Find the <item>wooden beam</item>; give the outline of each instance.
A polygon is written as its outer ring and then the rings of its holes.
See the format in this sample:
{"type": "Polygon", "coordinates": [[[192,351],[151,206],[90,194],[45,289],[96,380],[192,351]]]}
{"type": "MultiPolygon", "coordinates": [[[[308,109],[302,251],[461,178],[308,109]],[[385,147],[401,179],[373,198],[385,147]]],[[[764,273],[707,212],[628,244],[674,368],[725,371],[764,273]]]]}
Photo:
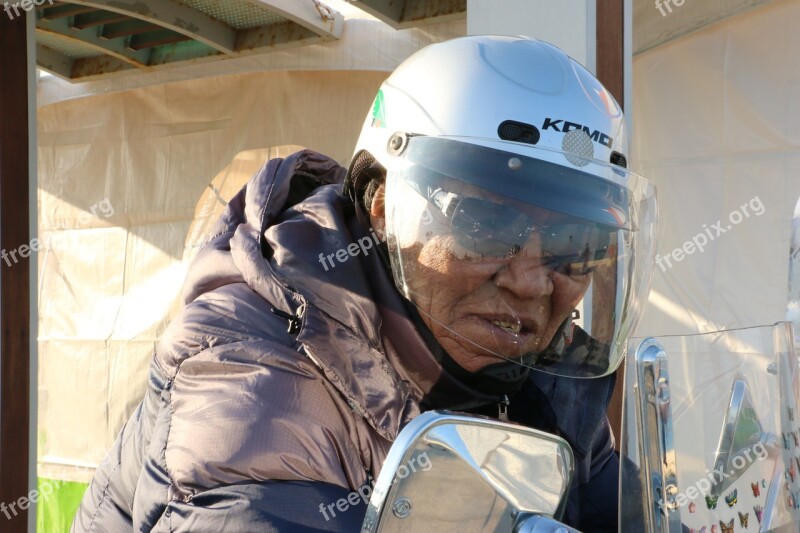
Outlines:
{"type": "Polygon", "coordinates": [[[8,533],[23,533],[28,531],[28,510],[19,508],[18,502],[29,494],[30,375],[31,356],[30,335],[30,270],[36,268],[36,264],[31,264],[30,257],[21,257],[22,253],[30,254],[29,207],[29,151],[36,148],[29,146],[28,101],[28,79],[26,21],[24,17],[11,19],[3,15],[0,20],[0,101],[5,104],[0,119],[0,501],[9,506],[14,501],[17,512],[9,520],[4,516],[0,517],[2,531],[8,533]]]}
{"type": "Polygon", "coordinates": [[[155,24],[186,36],[203,43],[225,54],[233,55],[236,38],[236,31],[221,21],[183,4],[170,0],[71,0],[71,3],[114,12],[155,24]]]}
{"type": "Polygon", "coordinates": [[[77,15],[94,12],[96,9],[92,7],[66,4],[49,7],[45,4],[43,4],[44,9],[40,20],[56,20],[62,18],[69,18],[77,15]]]}
{"type": "Polygon", "coordinates": [[[36,33],[49,33],[93,49],[99,54],[107,55],[128,63],[138,68],[144,69],[148,67],[150,56],[149,51],[138,51],[127,46],[124,39],[105,39],[100,36],[96,28],[79,29],[72,27],[68,19],[60,19],[56,20],[38,20],[36,33]]]}
{"type": "Polygon", "coordinates": [[[623,109],[624,105],[624,0],[606,0],[597,3],[596,15],[597,55],[597,77],[611,93],[623,109]]]}
{"type": "Polygon", "coordinates": [[[125,15],[101,10],[93,11],[95,12],[78,15],[74,17],[71,27],[81,30],[93,27],[121,22],[129,20],[131,19],[125,15]]]}
{"type": "MultiPolygon", "coordinates": [[[[604,0],[597,3],[596,12],[596,21],[597,51],[596,62],[598,78],[624,109],[624,67],[625,63],[624,50],[624,0],[604,0]]],[[[617,371],[617,380],[608,410],[608,416],[616,441],[616,446],[618,451],[621,441],[625,365],[622,364],[617,371]]]]}

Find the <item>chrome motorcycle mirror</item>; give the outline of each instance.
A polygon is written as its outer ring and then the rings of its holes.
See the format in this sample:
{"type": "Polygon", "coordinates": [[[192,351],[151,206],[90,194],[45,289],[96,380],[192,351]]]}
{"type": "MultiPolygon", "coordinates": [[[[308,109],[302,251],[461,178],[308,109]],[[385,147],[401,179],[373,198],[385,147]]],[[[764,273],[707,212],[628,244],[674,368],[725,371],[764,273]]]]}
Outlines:
{"type": "Polygon", "coordinates": [[[438,411],[421,414],[404,428],[391,448],[375,485],[362,527],[362,533],[406,531],[490,531],[525,532],[573,531],[557,521],[563,513],[566,502],[565,496],[572,480],[574,460],[570,446],[561,438],[525,427],[486,418],[438,411]]]}

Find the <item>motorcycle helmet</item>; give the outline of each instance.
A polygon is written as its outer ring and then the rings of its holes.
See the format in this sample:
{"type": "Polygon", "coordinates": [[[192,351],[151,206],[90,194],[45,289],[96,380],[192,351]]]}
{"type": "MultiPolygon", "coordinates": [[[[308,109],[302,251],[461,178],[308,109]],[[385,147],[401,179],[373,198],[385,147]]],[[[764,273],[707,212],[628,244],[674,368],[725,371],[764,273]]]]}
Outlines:
{"type": "Polygon", "coordinates": [[[413,304],[442,347],[462,365],[473,370],[491,361],[506,360],[554,374],[576,377],[600,377],[613,372],[623,360],[626,339],[639,318],[652,276],[656,214],[654,185],[628,170],[629,142],[624,116],[617,102],[592,74],[555,46],[527,37],[471,36],[431,45],[406,59],[381,86],[359,136],[345,185],[351,195],[379,172],[386,177],[382,226],[396,287],[413,304]],[[463,361],[468,357],[477,362],[473,369],[463,361]]]}

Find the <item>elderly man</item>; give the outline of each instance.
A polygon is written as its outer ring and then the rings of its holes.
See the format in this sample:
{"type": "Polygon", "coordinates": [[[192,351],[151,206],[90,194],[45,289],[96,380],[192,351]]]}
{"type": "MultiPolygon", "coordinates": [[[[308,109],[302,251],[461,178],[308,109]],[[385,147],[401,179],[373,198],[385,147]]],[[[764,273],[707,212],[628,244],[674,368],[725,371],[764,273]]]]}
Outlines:
{"type": "Polygon", "coordinates": [[[624,119],[614,99],[593,76],[555,47],[528,38],[468,37],[429,46],[405,61],[383,84],[368,115],[349,170],[310,150],[268,163],[231,202],[192,267],[184,291],[185,307],[162,337],[152,362],[149,390],[96,474],[73,524],[73,531],[142,531],[199,532],[358,530],[366,506],[330,506],[375,479],[399,430],[422,411],[439,408],[490,415],[559,434],[570,442],[578,463],[564,521],[584,531],[616,531],[618,462],[605,413],[627,334],[636,321],[652,270],[654,188],[625,169],[628,147],[624,119]]]}

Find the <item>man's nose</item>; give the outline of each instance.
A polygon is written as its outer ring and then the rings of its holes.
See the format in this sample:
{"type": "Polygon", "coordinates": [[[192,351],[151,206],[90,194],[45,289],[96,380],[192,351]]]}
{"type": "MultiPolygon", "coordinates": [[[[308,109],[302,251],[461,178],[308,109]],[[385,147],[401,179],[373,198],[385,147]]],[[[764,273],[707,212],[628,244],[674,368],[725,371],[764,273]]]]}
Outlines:
{"type": "Polygon", "coordinates": [[[509,290],[520,298],[528,299],[551,295],[553,291],[552,269],[545,264],[540,256],[532,256],[525,254],[520,254],[511,258],[494,276],[494,281],[497,286],[509,290]]]}

